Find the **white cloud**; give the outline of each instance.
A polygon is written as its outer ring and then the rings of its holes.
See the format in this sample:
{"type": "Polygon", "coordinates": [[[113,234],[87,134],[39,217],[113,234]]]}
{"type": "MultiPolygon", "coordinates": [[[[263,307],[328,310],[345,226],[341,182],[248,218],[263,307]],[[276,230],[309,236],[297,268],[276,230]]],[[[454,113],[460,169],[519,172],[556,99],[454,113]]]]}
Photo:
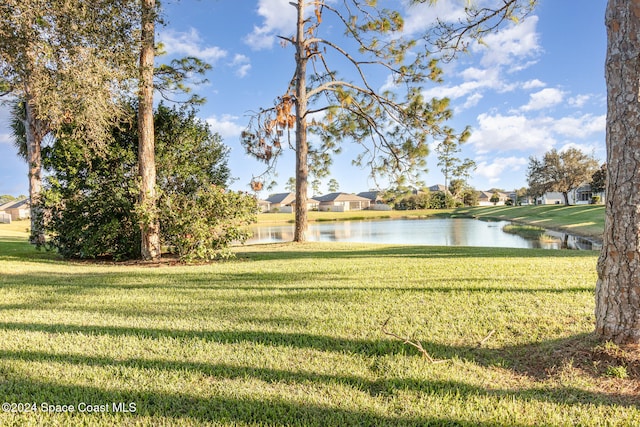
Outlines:
{"type": "Polygon", "coordinates": [[[483,95],[479,93],[475,93],[468,97],[464,105],[463,104],[463,109],[467,109],[475,106],[479,104],[479,102],[483,99],[483,95]]]}
{"type": "Polygon", "coordinates": [[[423,94],[427,99],[432,98],[442,98],[446,97],[452,99],[456,99],[464,97],[475,92],[480,89],[485,88],[492,83],[488,82],[472,81],[474,82],[465,82],[456,86],[436,86],[427,90],[423,91],[423,94]]]}
{"type": "MultiPolygon", "coordinates": [[[[491,115],[484,113],[477,117],[478,124],[473,130],[469,141],[479,155],[512,151],[528,151],[535,155],[539,155],[551,149],[561,141],[565,144],[585,144],[585,140],[595,136],[599,138],[605,132],[606,120],[606,115],[596,116],[589,114],[556,118],[545,116],[531,118],[521,114],[504,115],[500,114],[491,115]]],[[[587,143],[591,149],[596,149],[603,144],[591,141],[587,143]]]]}
{"type": "Polygon", "coordinates": [[[482,44],[474,43],[471,49],[472,54],[480,56],[477,66],[468,67],[457,74],[464,81],[458,85],[442,86],[434,87],[424,92],[425,97],[447,97],[451,99],[467,98],[463,105],[455,109],[458,111],[473,107],[478,104],[484,93],[491,90],[500,93],[511,92],[519,88],[530,89],[545,87],[544,83],[537,79],[531,80],[524,83],[513,83],[505,78],[505,74],[528,67],[541,51],[538,41],[537,25],[538,19],[535,15],[518,24],[513,24],[503,30],[485,37],[482,44]]]}
{"type": "Polygon", "coordinates": [[[392,91],[398,88],[400,86],[394,82],[394,80],[393,75],[388,75],[385,82],[381,87],[379,91],[379,92],[392,91]]]}
{"type": "Polygon", "coordinates": [[[216,46],[204,46],[204,42],[196,29],[192,28],[187,32],[178,32],[171,30],[161,31],[159,37],[159,41],[163,44],[168,55],[181,55],[194,56],[212,64],[227,56],[228,52],[216,46]]]}
{"type": "MultiPolygon", "coordinates": [[[[483,40],[482,44],[475,43],[471,51],[482,53],[481,65],[488,67],[504,66],[508,67],[515,66],[520,70],[524,67],[522,60],[528,58],[535,58],[542,50],[539,44],[539,36],[537,32],[538,16],[531,16],[518,24],[514,24],[501,31],[487,35],[483,40]]],[[[531,65],[532,62],[524,64],[531,65]]]]}
{"type": "Polygon", "coordinates": [[[425,2],[407,7],[404,22],[404,32],[408,34],[414,34],[423,32],[435,23],[438,18],[444,22],[454,22],[465,17],[465,3],[469,0],[449,0],[447,1],[439,1],[432,5],[425,2]]]}
{"type": "Polygon", "coordinates": [[[217,116],[213,116],[205,120],[211,126],[211,130],[219,134],[224,139],[228,139],[235,138],[239,137],[245,126],[240,125],[236,122],[240,117],[225,114],[219,117],[217,116]]]}
{"type": "Polygon", "coordinates": [[[523,89],[528,90],[542,88],[546,87],[545,83],[537,79],[533,79],[524,83],[522,86],[523,89]]]}
{"type": "Polygon", "coordinates": [[[553,130],[564,137],[582,139],[601,132],[605,132],[606,128],[606,115],[594,116],[590,114],[586,114],[579,117],[564,117],[556,120],[553,126],[553,130]]]}
{"type": "Polygon", "coordinates": [[[569,104],[577,108],[581,108],[592,98],[591,95],[578,95],[569,99],[569,104]]]}
{"type": "Polygon", "coordinates": [[[262,17],[264,21],[261,26],[254,26],[253,31],[245,37],[244,42],[253,49],[257,50],[270,48],[274,45],[277,35],[286,36],[293,34],[296,22],[296,9],[289,4],[289,0],[259,0],[258,5],[257,14],[262,17]]]}
{"type": "Polygon", "coordinates": [[[252,67],[249,57],[245,55],[239,54],[235,54],[233,61],[229,65],[236,68],[236,72],[235,72],[238,77],[243,78],[247,76],[252,67]]]}
{"type": "Polygon", "coordinates": [[[510,172],[522,170],[524,166],[528,164],[528,160],[526,158],[518,157],[501,157],[497,158],[494,158],[491,162],[483,161],[477,164],[477,168],[474,174],[485,178],[492,184],[499,182],[502,174],[505,170],[509,170],[510,172]]]}
{"type": "Polygon", "coordinates": [[[499,80],[499,69],[495,68],[490,68],[482,69],[475,67],[469,67],[462,71],[459,75],[466,81],[494,81],[499,80]]]}
{"type": "Polygon", "coordinates": [[[243,64],[245,65],[241,65],[236,71],[236,75],[241,78],[242,78],[246,77],[251,69],[251,64],[243,64]]]}
{"type": "Polygon", "coordinates": [[[8,133],[0,133],[0,144],[11,144],[13,143],[12,136],[8,133]]]}
{"type": "Polygon", "coordinates": [[[530,97],[529,103],[521,107],[521,111],[529,111],[545,109],[559,104],[563,102],[566,93],[558,89],[552,88],[545,88],[538,92],[531,94],[530,97]]]}
{"type": "Polygon", "coordinates": [[[485,113],[478,116],[478,127],[474,128],[469,141],[479,153],[500,152],[515,150],[520,150],[524,151],[531,150],[542,152],[547,151],[555,145],[556,141],[549,123],[551,119],[546,118],[530,119],[523,115],[514,115],[504,116],[500,114],[490,115],[485,113]]]}

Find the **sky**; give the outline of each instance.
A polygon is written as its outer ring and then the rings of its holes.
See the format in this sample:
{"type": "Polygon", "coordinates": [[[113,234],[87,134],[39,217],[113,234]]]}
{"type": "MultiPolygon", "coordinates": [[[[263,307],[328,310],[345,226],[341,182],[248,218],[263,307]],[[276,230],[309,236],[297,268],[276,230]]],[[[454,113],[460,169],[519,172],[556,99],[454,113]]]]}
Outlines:
{"type": "MultiPolygon", "coordinates": [[[[605,0],[540,0],[537,9],[523,21],[504,26],[499,32],[486,36],[482,45],[472,45],[468,53],[443,66],[443,84],[425,83],[424,94],[429,97],[449,97],[454,115],[447,124],[460,131],[469,125],[472,133],[460,156],[476,161],[477,166],[468,183],[478,190],[496,188],[511,190],[525,186],[529,156],[539,157],[551,149],[578,148],[603,162],[605,157],[606,90],[604,76],[606,33],[604,22],[605,0]]],[[[264,165],[245,154],[238,138],[253,111],[272,106],[275,99],[285,92],[295,66],[293,48],[281,46],[276,36],[293,34],[294,10],[287,0],[164,0],[164,27],[157,27],[157,40],[162,42],[167,55],[157,60],[162,61],[185,56],[197,56],[212,65],[205,84],[194,87],[194,91],[208,100],[199,110],[198,116],[209,123],[213,131],[219,133],[230,150],[229,165],[234,179],[231,188],[248,192],[250,179],[263,173],[264,165]]],[[[17,157],[8,125],[7,106],[0,106],[0,194],[28,195],[27,164],[17,157]]],[[[341,191],[357,193],[377,188],[367,169],[351,165],[360,149],[346,141],[341,154],[335,157],[329,176],[323,182],[319,192],[328,193],[328,180],[337,179],[341,191]]],[[[440,0],[436,7],[408,7],[405,0],[385,0],[404,12],[406,33],[415,35],[437,16],[444,19],[457,15],[465,0],[440,0]]],[[[293,153],[289,152],[278,161],[276,186],[259,194],[266,198],[269,193],[284,192],[287,180],[295,175],[293,153]]],[[[421,178],[428,186],[445,183],[433,150],[427,161],[429,171],[421,178]]],[[[329,22],[326,31],[340,41],[342,31],[329,22]]],[[[382,89],[388,76],[380,73],[370,76],[382,89]]]]}

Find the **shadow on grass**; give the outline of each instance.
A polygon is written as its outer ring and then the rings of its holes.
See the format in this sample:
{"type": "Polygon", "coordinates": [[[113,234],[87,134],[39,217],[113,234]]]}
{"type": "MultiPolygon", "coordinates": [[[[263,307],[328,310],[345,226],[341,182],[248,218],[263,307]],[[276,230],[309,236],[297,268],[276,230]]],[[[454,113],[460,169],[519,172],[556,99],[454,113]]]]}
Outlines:
{"type": "MultiPolygon", "coordinates": [[[[32,380],[5,371],[5,380],[0,382],[0,394],[7,401],[26,402],[36,401],[63,404],[83,402],[98,404],[109,402],[135,402],[138,410],[132,417],[144,415],[172,418],[186,418],[199,422],[260,423],[271,425],[316,425],[320,426],[347,425],[396,426],[457,425],[498,426],[519,424],[494,422],[484,423],[475,419],[470,420],[446,418],[408,417],[398,414],[379,415],[369,411],[323,406],[313,403],[293,402],[278,398],[239,397],[228,395],[208,398],[194,396],[186,392],[170,392],[129,390],[125,388],[115,391],[88,386],[76,386],[32,380]]],[[[398,391],[407,390],[430,395],[448,397],[454,396],[462,401],[477,398],[490,398],[496,402],[535,401],[573,406],[585,405],[638,407],[638,401],[601,392],[592,392],[572,387],[537,387],[519,390],[484,387],[458,381],[424,380],[412,378],[388,377],[369,379],[351,375],[331,374],[253,367],[156,359],[119,359],[69,354],[53,354],[44,352],[2,351],[0,357],[3,361],[47,362],[98,367],[105,367],[168,371],[179,373],[191,372],[203,375],[207,381],[256,379],[268,383],[300,385],[313,394],[308,384],[341,385],[374,397],[395,398],[398,391]]]]}
{"type": "MultiPolygon", "coordinates": [[[[554,286],[550,280],[548,285],[530,286],[530,279],[514,277],[510,279],[508,285],[497,283],[494,278],[470,277],[430,278],[416,285],[395,285],[398,279],[390,278],[394,285],[389,285],[388,280],[381,278],[374,282],[364,279],[357,273],[351,276],[327,271],[300,271],[296,272],[268,272],[210,273],[203,272],[191,274],[186,272],[178,275],[140,272],[134,277],[128,273],[70,273],[36,272],[24,274],[6,273],[0,278],[0,288],[22,286],[33,288],[44,287],[53,288],[56,294],[64,296],[90,293],[96,290],[125,290],[214,291],[237,291],[306,292],[307,294],[342,291],[348,292],[363,291],[390,292],[435,292],[439,293],[462,292],[529,293],[562,293],[593,292],[595,286],[571,285],[554,286]],[[352,281],[354,284],[342,285],[340,281],[352,281]],[[300,285],[309,282],[309,276],[313,276],[313,282],[307,285],[300,285]]],[[[296,298],[296,294],[287,294],[285,298],[296,298]]]]}
{"type": "MultiPolygon", "coordinates": [[[[41,401],[58,404],[76,404],[83,401],[94,404],[103,404],[109,402],[132,402],[136,404],[136,413],[125,415],[124,419],[139,425],[148,425],[149,421],[135,421],[139,416],[162,417],[177,425],[210,423],[236,425],[300,426],[475,426],[481,427],[525,426],[521,424],[458,420],[444,417],[415,417],[389,414],[381,415],[365,410],[350,409],[334,406],[323,406],[316,403],[293,402],[279,398],[265,398],[225,396],[217,396],[209,398],[192,396],[186,393],[170,393],[155,391],[109,390],[88,386],[75,386],[46,382],[40,382],[27,379],[12,379],[10,389],[5,391],[0,382],[0,391],[6,400],[21,402],[41,401]]],[[[105,414],[86,414],[85,420],[95,418],[101,419],[109,423],[108,418],[117,416],[113,412],[105,414]]],[[[73,416],[79,425],[86,425],[80,416],[73,416]]],[[[166,420],[156,420],[164,424],[166,420]]]]}
{"type": "Polygon", "coordinates": [[[391,260],[395,258],[418,258],[426,261],[436,259],[487,258],[529,258],[582,257],[593,257],[598,254],[591,251],[565,251],[541,249],[502,248],[484,247],[454,247],[432,246],[384,246],[379,248],[371,247],[364,249],[350,250],[342,244],[318,244],[314,250],[309,250],[302,246],[296,251],[296,244],[291,243],[284,249],[282,244],[273,244],[274,250],[268,251],[270,244],[256,245],[259,249],[252,250],[250,246],[237,250],[237,256],[250,260],[283,260],[306,259],[348,259],[371,258],[387,258],[391,260]]]}
{"type": "MultiPolygon", "coordinates": [[[[443,393],[452,392],[473,395],[507,396],[559,403],[583,403],[612,404],[640,407],[637,396],[625,396],[612,393],[595,393],[570,387],[529,389],[521,391],[499,390],[478,387],[462,383],[424,381],[406,378],[385,378],[374,381],[354,376],[341,376],[250,367],[151,359],[117,359],[79,355],[24,351],[0,351],[0,360],[44,361],[69,363],[93,366],[118,366],[168,370],[184,370],[195,371],[218,378],[235,378],[254,377],[267,382],[285,381],[296,382],[346,383],[362,391],[375,395],[392,395],[395,391],[405,389],[430,393],[443,393]]],[[[168,338],[189,340],[197,339],[226,344],[248,343],[267,346],[306,349],[328,352],[360,354],[371,359],[371,371],[377,373],[380,369],[375,367],[377,357],[391,355],[406,355],[419,357],[417,350],[399,341],[385,338],[377,339],[355,339],[299,333],[290,333],[259,331],[204,331],[67,325],[62,324],[12,323],[0,323],[0,329],[65,334],[105,335],[114,337],[127,336],[151,339],[168,338]]],[[[535,343],[497,348],[481,348],[477,346],[454,346],[437,343],[421,342],[432,357],[454,363],[460,360],[467,360],[482,366],[503,368],[542,381],[568,363],[575,363],[587,369],[593,368],[594,349],[598,343],[591,334],[581,334],[572,337],[535,343]]],[[[592,369],[589,375],[598,376],[600,372],[592,369]]]]}

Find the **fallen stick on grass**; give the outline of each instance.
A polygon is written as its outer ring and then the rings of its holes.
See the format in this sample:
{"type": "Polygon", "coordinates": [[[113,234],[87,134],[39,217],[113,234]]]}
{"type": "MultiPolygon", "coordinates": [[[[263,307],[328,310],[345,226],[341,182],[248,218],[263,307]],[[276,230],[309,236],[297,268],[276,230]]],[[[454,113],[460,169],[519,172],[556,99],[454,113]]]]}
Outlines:
{"type": "Polygon", "coordinates": [[[492,336],[495,332],[495,330],[491,330],[487,336],[478,343],[478,347],[482,347],[492,336]]]}
{"type": "Polygon", "coordinates": [[[446,360],[442,360],[434,359],[423,347],[419,340],[412,340],[408,338],[404,338],[394,333],[387,331],[386,327],[391,317],[389,317],[382,325],[381,329],[383,333],[387,335],[397,339],[401,341],[405,344],[411,345],[420,351],[425,358],[431,363],[439,363],[446,362],[446,360]]]}

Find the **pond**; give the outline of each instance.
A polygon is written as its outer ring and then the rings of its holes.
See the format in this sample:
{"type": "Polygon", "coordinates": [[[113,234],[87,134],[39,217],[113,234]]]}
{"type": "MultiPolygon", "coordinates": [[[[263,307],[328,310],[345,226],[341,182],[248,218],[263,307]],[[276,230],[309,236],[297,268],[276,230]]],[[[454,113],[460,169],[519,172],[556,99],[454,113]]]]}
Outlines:
{"type": "MultiPolygon", "coordinates": [[[[505,221],[491,222],[465,218],[437,219],[400,219],[310,223],[307,234],[308,241],[370,243],[412,245],[504,247],[511,248],[574,249],[591,250],[599,250],[601,245],[584,238],[554,231],[547,231],[539,238],[526,238],[519,235],[505,232],[503,228],[512,223],[505,221]]],[[[252,228],[254,235],[246,244],[285,242],[293,240],[294,225],[262,225],[252,228]]]]}

